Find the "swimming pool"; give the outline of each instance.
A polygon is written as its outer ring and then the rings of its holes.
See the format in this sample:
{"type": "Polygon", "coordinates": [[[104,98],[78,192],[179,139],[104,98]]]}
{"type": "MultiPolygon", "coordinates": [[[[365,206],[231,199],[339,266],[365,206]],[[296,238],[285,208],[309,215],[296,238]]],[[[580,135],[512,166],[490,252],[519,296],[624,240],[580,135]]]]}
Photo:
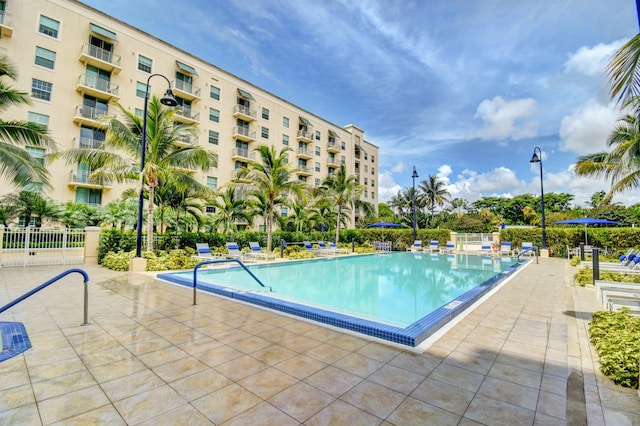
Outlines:
{"type": "MultiPolygon", "coordinates": [[[[269,263],[249,266],[251,272],[273,291],[263,288],[238,266],[222,269],[198,269],[197,276],[199,289],[227,296],[236,299],[402,344],[416,346],[513,272],[521,263],[515,258],[497,258],[469,255],[395,253],[323,258],[297,262],[269,263]]],[[[159,274],[157,278],[191,287],[193,283],[193,271],[186,272],[159,274]]]]}

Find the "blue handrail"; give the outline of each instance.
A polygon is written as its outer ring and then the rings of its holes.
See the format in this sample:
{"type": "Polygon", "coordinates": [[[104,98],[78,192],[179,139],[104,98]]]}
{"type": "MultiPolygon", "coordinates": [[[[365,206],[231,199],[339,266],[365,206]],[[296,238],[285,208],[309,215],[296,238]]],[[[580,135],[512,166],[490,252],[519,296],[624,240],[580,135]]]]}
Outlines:
{"type": "Polygon", "coordinates": [[[269,286],[265,286],[239,259],[223,259],[221,260],[211,260],[199,262],[194,268],[193,277],[193,305],[196,305],[197,274],[197,271],[201,266],[209,264],[213,264],[231,262],[235,262],[239,264],[247,273],[257,281],[259,285],[265,288],[269,288],[269,292],[273,289],[269,286]]]}
{"type": "Polygon", "coordinates": [[[84,323],[81,325],[88,325],[88,284],[89,278],[87,273],[81,269],[73,268],[61,273],[39,286],[0,308],[0,314],[36,293],[45,288],[69,274],[79,272],[84,278],[84,323]]]}

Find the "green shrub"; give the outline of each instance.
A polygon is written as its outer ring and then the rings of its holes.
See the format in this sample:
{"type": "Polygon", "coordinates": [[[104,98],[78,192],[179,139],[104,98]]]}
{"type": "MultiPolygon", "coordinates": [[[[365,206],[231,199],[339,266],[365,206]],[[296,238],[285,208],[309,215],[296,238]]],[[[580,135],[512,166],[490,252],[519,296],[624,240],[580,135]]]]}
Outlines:
{"type": "Polygon", "coordinates": [[[590,338],[600,357],[600,363],[603,374],[612,379],[617,385],[638,389],[640,341],[640,318],[633,317],[628,311],[624,310],[620,312],[607,312],[603,311],[595,312],[589,327],[590,338]]]}
{"type": "MultiPolygon", "coordinates": [[[[600,280],[620,282],[640,283],[640,274],[628,273],[610,271],[601,269],[599,275],[600,280]]],[[[593,270],[587,266],[579,270],[574,276],[574,280],[581,286],[585,286],[587,284],[594,284],[593,275],[593,270]]]]}
{"type": "Polygon", "coordinates": [[[112,252],[107,253],[102,259],[102,266],[109,269],[119,271],[128,271],[129,267],[129,261],[135,257],[135,251],[129,252],[125,252],[121,251],[116,253],[112,252]]]}

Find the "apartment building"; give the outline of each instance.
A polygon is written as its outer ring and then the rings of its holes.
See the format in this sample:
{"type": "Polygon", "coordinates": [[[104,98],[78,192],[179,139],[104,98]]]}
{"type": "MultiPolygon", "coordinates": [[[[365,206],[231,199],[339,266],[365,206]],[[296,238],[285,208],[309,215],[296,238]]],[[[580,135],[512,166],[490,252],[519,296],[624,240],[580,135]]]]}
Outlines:
{"type": "MultiPolygon", "coordinates": [[[[294,177],[314,187],[344,163],[349,174],[356,174],[365,189],[361,198],[377,206],[378,168],[378,148],[364,138],[364,130],[354,125],[339,126],[328,121],[170,44],[77,1],[71,0],[0,0],[0,48],[7,53],[18,72],[16,87],[31,94],[34,104],[4,112],[3,119],[26,119],[48,127],[60,149],[99,146],[107,136],[104,123],[98,120],[101,115],[115,113],[114,102],[142,116],[148,80],[150,94],[161,97],[167,88],[167,80],[152,74],[160,74],[168,79],[178,104],[176,121],[198,125],[197,137],[185,139],[180,143],[200,145],[218,153],[218,167],[195,175],[209,187],[216,188],[236,179],[238,170],[254,157],[253,149],[261,144],[290,147],[289,162],[299,170],[294,177]]],[[[73,202],[103,205],[117,198],[134,184],[97,185],[90,177],[91,171],[79,165],[72,166],[56,160],[50,167],[54,188],[44,194],[60,202],[73,202]]],[[[43,156],[45,152],[35,148],[28,148],[32,155],[43,156]]],[[[0,194],[15,191],[7,185],[1,185],[0,194]]]]}

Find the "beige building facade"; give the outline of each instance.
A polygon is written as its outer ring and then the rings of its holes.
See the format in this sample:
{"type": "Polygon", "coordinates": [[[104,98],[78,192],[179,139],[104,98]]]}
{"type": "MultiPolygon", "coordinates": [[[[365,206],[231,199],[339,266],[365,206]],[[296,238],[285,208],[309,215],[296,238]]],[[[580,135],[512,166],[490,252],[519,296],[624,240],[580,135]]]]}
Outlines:
{"type": "MultiPolygon", "coordinates": [[[[357,175],[365,189],[361,199],[377,206],[379,148],[364,139],[364,130],[354,125],[338,126],[205,61],[88,6],[74,0],[1,0],[0,47],[17,69],[18,77],[15,87],[32,94],[32,105],[3,112],[3,119],[29,120],[47,126],[60,149],[99,146],[107,136],[104,124],[97,119],[101,115],[115,113],[114,102],[142,116],[148,80],[150,94],[161,97],[169,85],[157,74],[167,77],[178,103],[177,121],[198,125],[197,137],[185,139],[184,144],[197,144],[218,153],[218,166],[196,176],[210,188],[217,188],[235,179],[240,168],[253,158],[253,149],[262,144],[274,145],[278,149],[290,146],[289,163],[300,169],[294,177],[315,187],[344,163],[349,174],[357,175]]],[[[59,202],[73,202],[102,205],[119,198],[124,190],[135,185],[114,184],[105,188],[91,182],[90,170],[58,160],[49,165],[54,189],[43,194],[59,202]]],[[[15,192],[17,188],[1,185],[0,194],[15,192]]],[[[29,147],[31,155],[44,156],[45,152],[29,147]]]]}

